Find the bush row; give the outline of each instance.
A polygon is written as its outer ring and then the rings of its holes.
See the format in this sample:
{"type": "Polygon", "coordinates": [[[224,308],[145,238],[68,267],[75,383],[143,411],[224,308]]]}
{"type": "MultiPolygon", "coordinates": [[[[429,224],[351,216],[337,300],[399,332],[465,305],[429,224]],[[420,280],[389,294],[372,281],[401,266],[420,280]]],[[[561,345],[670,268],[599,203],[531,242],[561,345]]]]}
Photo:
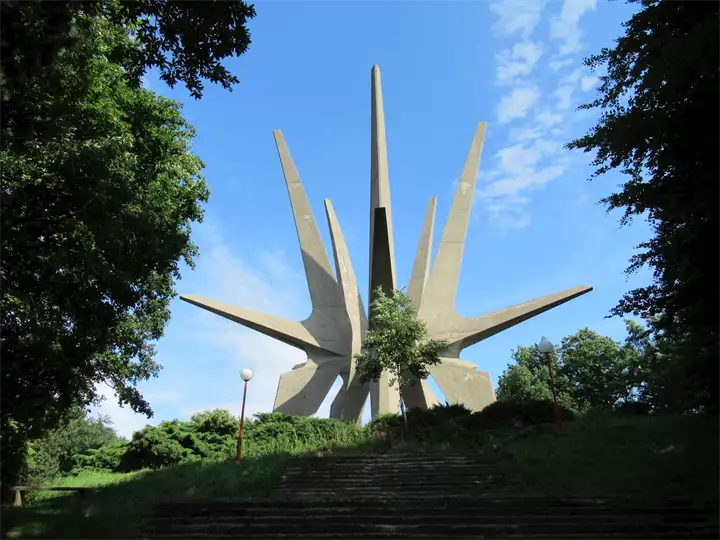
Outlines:
{"type": "MultiPolygon", "coordinates": [[[[554,407],[552,401],[526,400],[521,402],[498,401],[478,412],[472,412],[460,405],[437,406],[428,410],[412,409],[407,412],[407,429],[400,415],[380,415],[364,427],[332,419],[292,416],[280,413],[262,413],[245,421],[243,454],[248,457],[276,454],[298,454],[310,452],[387,451],[409,447],[435,449],[469,449],[496,446],[523,433],[523,428],[554,422],[554,407]]],[[[194,461],[221,461],[234,458],[236,449],[239,419],[223,409],[194,414],[189,421],[168,421],[136,431],[130,441],[114,438],[97,445],[88,445],[68,459],[59,472],[77,473],[84,470],[100,470],[123,472],[150,468],[154,469],[194,461]]],[[[564,422],[575,420],[575,412],[561,406],[564,422]]],[[[615,411],[620,414],[647,412],[633,409],[615,411]]]]}
{"type": "MultiPolygon", "coordinates": [[[[428,410],[408,410],[408,431],[399,415],[382,415],[363,427],[331,419],[293,416],[277,413],[263,413],[246,422],[244,432],[244,455],[249,457],[277,453],[296,454],[312,451],[337,449],[354,445],[360,447],[379,447],[396,444],[400,440],[422,446],[431,446],[446,443],[468,447],[486,443],[485,432],[505,427],[513,428],[551,422],[553,418],[553,406],[551,402],[532,401],[523,403],[497,402],[474,414],[460,405],[439,406],[428,410]]],[[[113,441],[98,448],[89,450],[77,456],[75,470],[96,469],[125,472],[147,468],[158,468],[193,461],[220,461],[232,458],[235,454],[238,431],[238,420],[224,409],[195,414],[189,421],[169,421],[137,431],[130,441],[113,441]]],[[[572,411],[563,410],[565,421],[574,419],[572,411]]]]}

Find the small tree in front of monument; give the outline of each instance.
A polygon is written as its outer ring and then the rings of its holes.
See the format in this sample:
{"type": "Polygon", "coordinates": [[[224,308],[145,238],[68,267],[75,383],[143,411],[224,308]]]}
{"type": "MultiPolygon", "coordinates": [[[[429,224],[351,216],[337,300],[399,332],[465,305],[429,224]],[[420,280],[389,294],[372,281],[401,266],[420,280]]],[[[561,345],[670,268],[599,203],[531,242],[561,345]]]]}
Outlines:
{"type": "MultiPolygon", "coordinates": [[[[356,368],[362,382],[377,382],[384,371],[388,372],[391,385],[397,385],[402,397],[402,389],[418,383],[429,375],[428,368],[440,362],[440,352],[448,347],[447,341],[427,339],[427,330],[424,322],[417,318],[417,311],[411,299],[402,290],[395,290],[390,297],[378,287],[375,292],[375,297],[370,306],[370,324],[360,353],[355,354],[356,368]]],[[[405,405],[401,396],[400,405],[406,430],[407,418],[405,405]]]]}

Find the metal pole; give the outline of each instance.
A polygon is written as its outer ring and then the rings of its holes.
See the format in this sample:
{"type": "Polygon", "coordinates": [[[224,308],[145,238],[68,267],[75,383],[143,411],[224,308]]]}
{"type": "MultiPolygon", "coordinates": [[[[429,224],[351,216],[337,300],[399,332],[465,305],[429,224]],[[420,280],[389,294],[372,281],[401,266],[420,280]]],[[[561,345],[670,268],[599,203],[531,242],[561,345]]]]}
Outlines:
{"type": "Polygon", "coordinates": [[[556,391],[553,374],[552,372],[550,358],[550,353],[546,353],[546,359],[549,375],[554,404],[554,409],[555,421],[559,433],[562,429],[562,418],[560,410],[558,404],[556,391]]]}
{"type": "Polygon", "coordinates": [[[240,424],[238,437],[236,457],[236,462],[240,462],[242,451],[242,443],[244,420],[245,408],[248,385],[249,381],[245,381],[244,385],[244,389],[242,405],[241,414],[240,424]]]}

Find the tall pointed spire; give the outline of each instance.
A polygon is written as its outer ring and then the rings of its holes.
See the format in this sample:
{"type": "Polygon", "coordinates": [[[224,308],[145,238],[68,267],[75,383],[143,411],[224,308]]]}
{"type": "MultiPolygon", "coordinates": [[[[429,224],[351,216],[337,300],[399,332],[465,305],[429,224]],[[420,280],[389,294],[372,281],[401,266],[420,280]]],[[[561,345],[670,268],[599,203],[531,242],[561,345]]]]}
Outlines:
{"type": "MultiPolygon", "coordinates": [[[[371,71],[371,188],[370,211],[370,255],[369,267],[372,274],[374,251],[374,231],[375,209],[384,207],[387,226],[387,238],[390,256],[390,269],[393,289],[396,283],[394,252],[394,239],[393,235],[390,192],[385,124],[380,71],[378,66],[374,65],[371,71]]],[[[368,298],[372,302],[372,289],[368,298]]]]}
{"type": "Polygon", "coordinates": [[[340,306],[337,284],[333,275],[331,264],[305,191],[281,130],[273,131],[279,159],[281,163],[290,200],[299,241],[313,309],[328,307],[336,307],[340,306]]]}
{"type": "Polygon", "coordinates": [[[454,198],[442,235],[435,260],[428,280],[423,299],[423,308],[428,309],[454,308],[462,259],[474,194],[480,159],[486,131],[486,122],[480,122],[477,127],[454,198]]]}
{"type": "Polygon", "coordinates": [[[427,281],[430,267],[435,218],[437,203],[437,197],[433,196],[429,203],[419,242],[408,288],[408,295],[414,302],[418,310],[422,302],[422,298],[427,281]]]}
{"type": "MultiPolygon", "coordinates": [[[[345,241],[332,205],[326,200],[326,210],[336,269],[334,273],[306,194],[282,133],[275,130],[274,136],[291,204],[312,305],[312,312],[306,320],[295,321],[191,295],[180,296],[183,300],[302,350],[307,354],[307,360],[281,375],[273,409],[289,414],[310,415],[316,412],[339,375],[344,385],[330,407],[332,417],[359,421],[368,392],[371,396],[372,414],[398,411],[400,393],[396,386],[390,387],[388,372],[382,373],[379,381],[368,384],[360,383],[352,356],[360,350],[368,323],[345,241]]],[[[478,370],[474,364],[458,359],[462,349],[590,291],[590,287],[582,286],[549,295],[475,318],[463,318],[454,308],[463,253],[485,132],[485,123],[480,123],[476,130],[442,235],[435,260],[431,263],[436,201],[433,196],[428,207],[407,292],[418,309],[418,318],[425,321],[430,339],[446,339],[450,343],[439,364],[430,368],[431,374],[450,402],[461,404],[478,411],[496,399],[489,374],[478,370]]],[[[367,302],[372,303],[374,290],[380,286],[388,295],[397,287],[384,114],[379,67],[374,65],[371,72],[371,171],[369,276],[370,292],[367,302]]],[[[402,397],[409,407],[427,407],[437,402],[426,380],[402,389],[402,397]]]]}
{"type": "Polygon", "coordinates": [[[364,306],[358,288],[356,277],[351,263],[348,249],[338,220],[331,202],[326,199],[325,203],[326,213],[333,249],[339,286],[344,299],[351,334],[348,341],[349,347],[348,355],[349,361],[341,373],[343,385],[331,407],[331,416],[350,422],[357,422],[361,420],[364,407],[369,391],[369,386],[360,382],[360,377],[356,370],[356,363],[353,355],[360,352],[367,328],[368,323],[364,306]]]}

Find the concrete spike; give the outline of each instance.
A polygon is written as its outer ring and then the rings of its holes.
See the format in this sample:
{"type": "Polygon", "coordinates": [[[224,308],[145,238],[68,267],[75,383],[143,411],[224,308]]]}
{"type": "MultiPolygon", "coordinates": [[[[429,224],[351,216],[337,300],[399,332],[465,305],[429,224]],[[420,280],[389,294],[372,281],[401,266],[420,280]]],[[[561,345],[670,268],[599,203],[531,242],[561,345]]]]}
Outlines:
{"type": "MultiPolygon", "coordinates": [[[[387,213],[386,208],[376,208],[374,214],[374,229],[373,245],[375,249],[371,271],[371,291],[375,291],[379,286],[387,296],[393,294],[395,287],[394,275],[389,271],[392,261],[389,243],[387,213]]],[[[397,413],[399,406],[399,393],[397,385],[389,385],[389,374],[384,371],[379,381],[370,384],[371,405],[373,417],[383,413],[397,413]]],[[[370,328],[372,328],[372,304],[370,310],[370,328]]]]}
{"type": "Polygon", "coordinates": [[[309,416],[315,414],[321,405],[346,362],[345,358],[330,357],[322,353],[310,354],[307,362],[280,376],[273,411],[294,415],[309,416]]]}
{"type": "MultiPolygon", "coordinates": [[[[376,208],[385,208],[386,212],[388,225],[387,234],[390,253],[390,269],[393,283],[395,283],[394,239],[392,225],[390,191],[388,167],[386,135],[380,71],[378,66],[374,65],[371,71],[371,193],[370,216],[370,242],[369,267],[372,272],[374,252],[374,213],[376,208]]],[[[371,293],[368,298],[372,297],[371,293]]]]}
{"type": "Polygon", "coordinates": [[[477,370],[473,363],[451,358],[443,358],[441,363],[428,369],[450,404],[462,404],[472,411],[479,411],[496,400],[495,395],[489,373],[477,370]]]}
{"type": "Polygon", "coordinates": [[[414,408],[427,409],[439,403],[439,401],[425,379],[417,381],[413,384],[402,389],[401,393],[404,403],[408,409],[414,408]]]}
{"type": "Polygon", "coordinates": [[[477,175],[486,129],[486,122],[480,122],[477,127],[446,223],[442,235],[437,253],[425,290],[421,311],[429,310],[436,312],[440,310],[446,311],[449,306],[454,312],[454,307],[464,247],[474,195],[477,175]]]}
{"type": "Polygon", "coordinates": [[[459,349],[463,349],[551,309],[589,292],[593,290],[591,286],[579,286],[567,290],[540,297],[530,301],[497,311],[480,317],[464,319],[454,328],[450,331],[447,338],[455,344],[459,349]]]}
{"type": "Polygon", "coordinates": [[[331,354],[342,355],[343,353],[340,343],[319,339],[301,322],[288,320],[283,318],[207,299],[194,295],[180,295],[182,300],[228,319],[292,346],[305,350],[317,349],[326,351],[331,354]]]}
{"type": "Polygon", "coordinates": [[[430,267],[435,218],[437,203],[437,197],[433,196],[428,206],[411,274],[408,290],[408,295],[414,302],[418,310],[422,303],[422,299],[428,276],[430,267]]]}
{"type": "Polygon", "coordinates": [[[366,332],[368,323],[363,303],[358,289],[356,277],[351,263],[348,249],[341,229],[331,202],[325,198],[326,213],[332,242],[338,280],[341,292],[343,296],[348,319],[350,334],[348,341],[350,348],[348,352],[349,358],[349,366],[347,374],[343,375],[343,387],[334,401],[331,410],[331,415],[345,421],[360,422],[369,390],[368,385],[361,383],[356,372],[356,363],[353,356],[361,350],[362,342],[366,332]]]}
{"type": "MultiPolygon", "coordinates": [[[[336,273],[339,286],[343,298],[349,321],[351,335],[350,340],[352,352],[359,352],[367,326],[367,319],[362,299],[359,293],[357,282],[347,246],[333,207],[331,201],[325,199],[326,214],[333,248],[333,252],[336,266],[336,273]]],[[[350,374],[354,373],[351,368],[350,374]]]]}
{"type": "Polygon", "coordinates": [[[299,241],[313,309],[330,307],[335,308],[341,305],[336,281],[332,271],[329,258],[321,237],[316,221],[300,178],[281,131],[275,129],[274,136],[278,154],[282,167],[291,204],[299,241]]]}

